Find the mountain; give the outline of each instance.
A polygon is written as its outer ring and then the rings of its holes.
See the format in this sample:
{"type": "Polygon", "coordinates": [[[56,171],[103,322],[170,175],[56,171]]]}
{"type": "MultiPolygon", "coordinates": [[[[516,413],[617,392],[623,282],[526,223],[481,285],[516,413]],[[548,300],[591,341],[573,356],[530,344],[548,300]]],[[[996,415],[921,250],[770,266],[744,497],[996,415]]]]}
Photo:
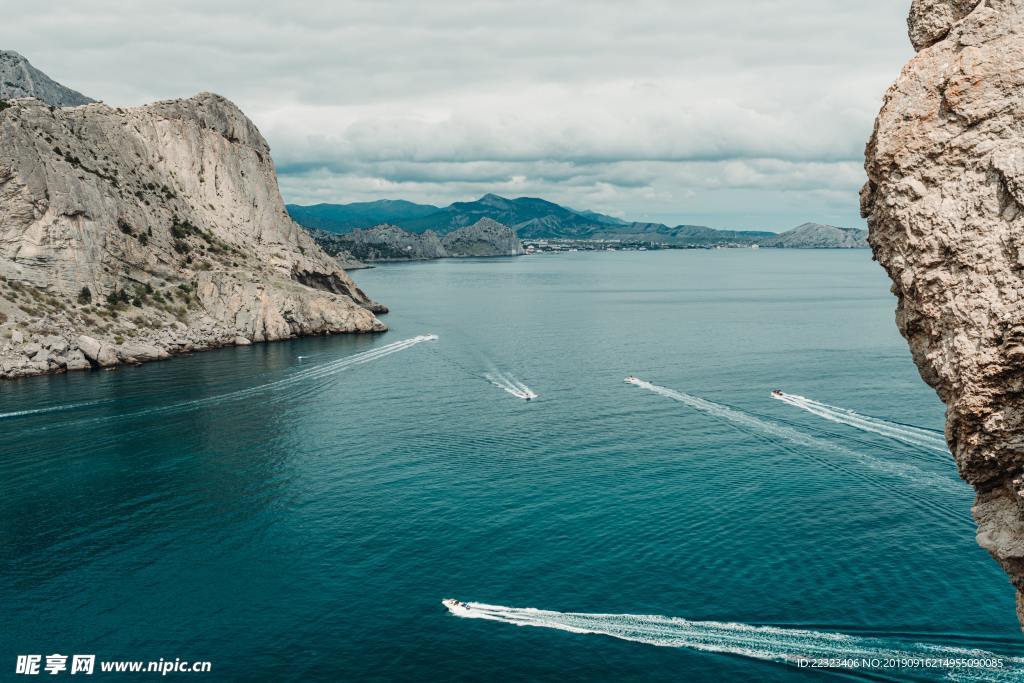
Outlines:
{"type": "Polygon", "coordinates": [[[603,227],[603,223],[595,219],[543,199],[525,197],[514,199],[508,199],[492,194],[488,194],[473,202],[457,202],[435,213],[406,222],[403,227],[415,232],[431,229],[443,234],[460,227],[473,224],[482,218],[488,218],[511,228],[522,238],[550,237],[580,238],[588,236],[603,227]]]}
{"type": "Polygon", "coordinates": [[[751,243],[762,237],[775,235],[771,232],[720,230],[699,226],[668,226],[656,223],[632,223],[596,212],[574,210],[543,199],[526,197],[508,199],[491,193],[471,202],[457,202],[443,208],[406,202],[385,201],[342,205],[288,206],[289,213],[301,225],[342,233],[358,228],[368,228],[381,224],[391,224],[412,232],[420,233],[430,230],[442,235],[486,218],[510,227],[522,239],[637,239],[666,242],[679,245],[707,245],[740,242],[751,243]],[[400,211],[392,210],[393,205],[400,205],[400,211]]]}
{"type": "Polygon", "coordinates": [[[867,237],[867,231],[850,228],[842,228],[814,223],[805,223],[795,228],[758,242],[762,247],[811,249],[818,248],[868,248],[867,237]]]}
{"type": "Polygon", "coordinates": [[[93,100],[52,80],[45,74],[34,67],[26,58],[14,51],[0,51],[0,100],[7,100],[24,97],[34,97],[49,105],[61,107],[77,106],[94,102],[93,100]]]}
{"type": "Polygon", "coordinates": [[[189,98],[118,110],[101,104],[56,109],[36,99],[16,99],[0,112],[0,377],[10,377],[151,360],[193,350],[312,334],[383,331],[385,327],[373,314],[387,310],[370,300],[304,230],[290,220],[281,199],[268,144],[250,120],[227,99],[206,93],[189,98]]]}
{"type": "Polygon", "coordinates": [[[346,233],[338,234],[314,228],[309,229],[314,240],[329,254],[347,263],[354,259],[363,262],[377,262],[469,257],[515,256],[523,253],[522,245],[513,231],[506,226],[485,218],[470,226],[456,229],[441,238],[433,231],[414,233],[393,225],[381,225],[368,229],[356,229],[346,233]]]}
{"type": "Polygon", "coordinates": [[[288,205],[287,209],[294,220],[304,226],[338,233],[385,224],[399,224],[436,213],[441,210],[435,206],[418,204],[403,200],[379,200],[379,201],[355,203],[345,205],[329,204],[321,204],[309,206],[288,205]]]}

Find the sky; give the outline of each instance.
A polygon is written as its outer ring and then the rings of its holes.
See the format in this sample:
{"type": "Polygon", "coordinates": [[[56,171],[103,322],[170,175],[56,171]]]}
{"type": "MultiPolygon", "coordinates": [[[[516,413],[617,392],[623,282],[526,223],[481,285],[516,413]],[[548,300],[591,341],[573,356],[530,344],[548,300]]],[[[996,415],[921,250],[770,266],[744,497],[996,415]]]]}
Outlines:
{"type": "Polygon", "coordinates": [[[55,80],[114,106],[129,106],[211,90],[232,99],[258,125],[270,144],[285,202],[305,204],[400,199],[442,205],[494,193],[509,197],[534,196],[627,219],[731,228],[782,230],[809,221],[861,228],[857,193],[864,180],[863,151],[884,93],[912,52],[905,31],[910,0],[611,0],[292,0],[286,4],[233,0],[48,1],[45,12],[32,3],[1,0],[0,49],[15,49],[55,80]]]}

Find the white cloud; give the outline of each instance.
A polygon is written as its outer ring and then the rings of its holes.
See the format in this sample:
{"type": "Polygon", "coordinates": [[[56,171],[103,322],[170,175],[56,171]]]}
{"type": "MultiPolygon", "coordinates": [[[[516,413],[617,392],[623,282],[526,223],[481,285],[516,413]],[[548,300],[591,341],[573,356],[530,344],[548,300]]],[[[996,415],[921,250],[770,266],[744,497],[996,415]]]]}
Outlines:
{"type": "Polygon", "coordinates": [[[631,217],[738,227],[782,227],[809,219],[855,225],[861,154],[884,89],[911,52],[903,30],[909,0],[737,0],[728,4],[691,0],[567,0],[557,3],[534,0],[346,0],[330,3],[307,0],[261,5],[239,0],[187,0],[171,3],[98,0],[50,3],[45,13],[24,3],[4,8],[0,47],[18,50],[59,81],[114,104],[130,104],[212,90],[234,99],[265,132],[281,172],[282,191],[288,201],[352,201],[386,197],[445,203],[490,192],[539,195],[572,205],[631,217]]]}

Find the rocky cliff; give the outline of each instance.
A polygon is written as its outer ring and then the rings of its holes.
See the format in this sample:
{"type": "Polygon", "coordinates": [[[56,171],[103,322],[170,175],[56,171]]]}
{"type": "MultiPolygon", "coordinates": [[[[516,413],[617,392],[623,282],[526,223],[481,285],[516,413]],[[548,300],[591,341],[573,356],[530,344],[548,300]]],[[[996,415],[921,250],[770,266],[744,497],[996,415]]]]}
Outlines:
{"type": "Polygon", "coordinates": [[[329,254],[336,257],[341,262],[346,259],[355,259],[365,262],[378,262],[482,256],[515,256],[523,253],[521,242],[510,228],[489,219],[481,219],[471,226],[457,229],[440,238],[437,234],[429,230],[422,233],[413,233],[393,225],[382,225],[364,230],[358,229],[342,234],[337,234],[315,229],[309,229],[313,239],[329,254]]]}
{"type": "Polygon", "coordinates": [[[29,61],[17,52],[0,50],[0,100],[14,99],[24,97],[33,97],[53,106],[76,106],[90,103],[94,101],[80,93],[55,82],[44,73],[35,68],[29,61]]]}
{"type": "Polygon", "coordinates": [[[322,333],[382,331],[384,327],[372,313],[381,311],[284,211],[267,143],[252,123],[231,102],[210,93],[126,110],[93,103],[73,108],[51,107],[36,99],[9,100],[0,117],[0,376],[7,377],[154,359],[188,350],[322,333]]]}
{"type": "Polygon", "coordinates": [[[918,51],[887,93],[866,153],[867,184],[862,192],[862,212],[868,220],[875,257],[889,273],[898,302],[896,319],[921,373],[947,405],[946,436],[962,477],[976,489],[977,540],[1005,569],[1017,589],[1018,614],[1024,623],[1024,186],[1024,4],[1021,0],[914,0],[909,22],[910,36],[918,51]]]}

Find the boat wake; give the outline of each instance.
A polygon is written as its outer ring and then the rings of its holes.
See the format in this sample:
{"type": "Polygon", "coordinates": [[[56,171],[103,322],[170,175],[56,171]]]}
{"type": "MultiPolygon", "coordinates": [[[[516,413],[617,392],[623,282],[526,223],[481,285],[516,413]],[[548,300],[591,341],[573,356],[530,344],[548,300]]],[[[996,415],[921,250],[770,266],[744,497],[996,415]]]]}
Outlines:
{"type": "Polygon", "coordinates": [[[539,396],[527,386],[508,373],[492,372],[484,375],[485,378],[495,386],[512,395],[523,400],[529,401],[539,396]]]}
{"type": "MultiPolygon", "coordinates": [[[[309,366],[282,379],[222,394],[129,412],[121,412],[116,415],[91,418],[76,421],[70,424],[86,424],[117,419],[137,418],[142,416],[175,414],[262,394],[295,388],[305,388],[316,381],[325,381],[339,373],[359,365],[374,361],[410,348],[424,342],[438,340],[437,335],[429,334],[395,342],[325,363],[309,366]]],[[[51,410],[67,409],[63,407],[56,407],[51,410]]],[[[79,407],[85,403],[67,407],[79,407]]],[[[51,425],[39,429],[49,429],[51,425]]]]}
{"type": "Polygon", "coordinates": [[[65,411],[96,405],[102,402],[98,400],[92,401],[31,409],[22,410],[4,413],[0,413],[0,419],[5,419],[38,414],[65,411]]]}
{"type": "Polygon", "coordinates": [[[775,391],[771,394],[773,398],[827,420],[884,436],[921,448],[946,454],[948,450],[945,440],[939,433],[926,429],[892,422],[878,418],[859,414],[854,411],[826,404],[802,396],[775,391]]]}
{"type": "Polygon", "coordinates": [[[307,368],[282,379],[236,391],[156,409],[157,411],[199,407],[203,405],[248,397],[256,394],[283,389],[298,385],[304,385],[314,381],[328,378],[352,367],[374,361],[410,348],[424,342],[438,340],[437,335],[429,334],[399,341],[339,359],[307,368]]]}
{"type": "MultiPolygon", "coordinates": [[[[733,408],[651,383],[633,376],[626,378],[627,382],[657,394],[683,403],[707,415],[727,421],[750,431],[758,432],[818,451],[839,453],[871,470],[898,477],[926,487],[932,492],[940,490],[957,495],[964,495],[965,488],[960,481],[932,473],[908,463],[884,460],[850,449],[838,444],[811,436],[791,427],[771,422],[748,414],[733,408]]],[[[929,507],[939,507],[946,513],[958,518],[962,516],[956,509],[934,500],[932,495],[922,498],[917,498],[918,502],[929,507]]],[[[818,460],[825,465],[836,468],[836,464],[828,460],[818,460]]],[[[845,468],[840,468],[844,472],[856,476],[863,476],[845,468]]],[[[908,492],[902,491],[900,496],[906,496],[908,492]]],[[[877,485],[883,482],[873,480],[877,485]]]]}
{"type": "Polygon", "coordinates": [[[850,635],[841,633],[713,621],[693,621],[681,618],[651,615],[567,613],[530,608],[519,608],[447,599],[442,602],[451,613],[459,617],[496,621],[515,625],[555,629],[580,634],[596,634],[649,645],[680,648],[734,655],[804,667],[806,661],[828,659],[835,660],[837,667],[865,672],[886,673],[918,671],[939,675],[954,681],[1019,681],[1024,674],[1024,658],[1006,656],[984,650],[850,635]]]}

